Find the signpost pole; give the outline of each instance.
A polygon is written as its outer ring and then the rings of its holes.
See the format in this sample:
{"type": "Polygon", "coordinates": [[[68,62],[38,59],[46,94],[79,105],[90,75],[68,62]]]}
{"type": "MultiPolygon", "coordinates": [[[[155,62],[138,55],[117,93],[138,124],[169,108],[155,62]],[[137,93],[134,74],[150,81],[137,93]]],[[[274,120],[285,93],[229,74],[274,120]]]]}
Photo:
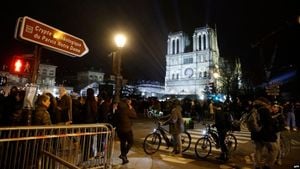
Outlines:
{"type": "Polygon", "coordinates": [[[40,62],[40,58],[42,47],[39,45],[35,45],[34,56],[34,66],[31,82],[32,84],[36,84],[38,75],[39,66],[40,62]]]}

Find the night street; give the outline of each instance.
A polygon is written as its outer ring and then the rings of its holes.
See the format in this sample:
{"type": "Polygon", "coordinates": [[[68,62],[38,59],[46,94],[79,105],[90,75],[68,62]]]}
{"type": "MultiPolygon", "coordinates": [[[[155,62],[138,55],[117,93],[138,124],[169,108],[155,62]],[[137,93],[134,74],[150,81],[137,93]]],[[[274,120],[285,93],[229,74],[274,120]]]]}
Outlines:
{"type": "MultiPolygon", "coordinates": [[[[141,117],[135,120],[133,130],[134,128],[135,145],[129,153],[128,158],[130,162],[125,165],[121,165],[121,161],[118,157],[120,152],[119,149],[119,142],[117,139],[115,143],[115,148],[113,160],[113,168],[130,169],[134,168],[155,169],[180,169],[185,168],[192,169],[196,168],[207,169],[214,169],[218,168],[223,169],[236,168],[247,169],[251,169],[253,165],[252,157],[253,155],[254,147],[250,139],[250,133],[247,131],[235,132],[238,142],[238,146],[236,151],[232,155],[231,159],[227,163],[223,163],[215,159],[219,155],[219,151],[213,151],[211,156],[210,156],[205,160],[200,160],[195,158],[194,151],[194,146],[196,141],[200,136],[200,128],[203,128],[202,123],[195,124],[195,129],[189,131],[192,137],[192,143],[189,151],[183,153],[183,157],[178,157],[171,154],[171,148],[167,149],[161,146],[158,152],[151,156],[146,154],[143,150],[142,144],[145,136],[152,131],[155,125],[151,120],[141,117]]],[[[292,150],[288,157],[283,160],[281,166],[276,165],[274,168],[277,169],[286,169],[293,168],[293,165],[299,164],[300,161],[297,154],[300,148],[300,136],[299,132],[291,132],[292,144],[292,150]]]]}

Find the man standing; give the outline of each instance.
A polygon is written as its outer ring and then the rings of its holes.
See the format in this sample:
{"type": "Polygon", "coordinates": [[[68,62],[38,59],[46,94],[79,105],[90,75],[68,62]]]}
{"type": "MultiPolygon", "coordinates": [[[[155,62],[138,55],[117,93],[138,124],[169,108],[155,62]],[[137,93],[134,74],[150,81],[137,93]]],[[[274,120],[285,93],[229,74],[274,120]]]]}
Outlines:
{"type": "Polygon", "coordinates": [[[133,138],[132,123],[132,119],[137,117],[136,111],[135,110],[131,104],[131,100],[126,98],[121,100],[118,105],[118,109],[116,112],[115,116],[116,124],[116,128],[117,134],[120,140],[120,146],[121,154],[118,158],[122,159],[122,164],[125,164],[129,162],[128,158],[127,160],[127,155],[133,144],[133,138]]]}
{"type": "Polygon", "coordinates": [[[224,161],[228,161],[229,157],[228,156],[228,149],[225,143],[225,138],[227,133],[230,129],[231,125],[231,118],[229,112],[229,107],[228,105],[224,106],[220,103],[216,103],[214,107],[215,111],[215,126],[217,129],[218,134],[219,138],[219,144],[221,148],[221,153],[219,157],[217,159],[224,161]]]}
{"type": "Polygon", "coordinates": [[[72,101],[71,97],[67,94],[67,90],[63,87],[60,87],[59,90],[59,98],[57,106],[58,111],[57,114],[56,119],[58,124],[67,124],[67,125],[72,123],[72,101]]]}

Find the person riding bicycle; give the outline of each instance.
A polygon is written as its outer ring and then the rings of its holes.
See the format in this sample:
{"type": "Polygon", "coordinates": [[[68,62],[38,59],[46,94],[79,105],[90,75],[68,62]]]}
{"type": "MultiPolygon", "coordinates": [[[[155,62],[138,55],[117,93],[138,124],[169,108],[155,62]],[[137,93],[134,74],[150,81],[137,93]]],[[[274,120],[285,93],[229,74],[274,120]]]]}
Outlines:
{"type": "Polygon", "coordinates": [[[176,154],[181,155],[182,153],[181,132],[182,133],[184,130],[184,124],[182,116],[182,109],[179,99],[178,101],[177,99],[173,101],[171,113],[169,118],[161,124],[166,124],[168,123],[169,125],[170,135],[171,133],[174,141],[174,148],[173,153],[176,154]]]}
{"type": "Polygon", "coordinates": [[[219,137],[218,142],[219,140],[219,145],[221,148],[221,153],[219,157],[217,157],[218,160],[227,161],[229,160],[228,153],[228,149],[225,143],[225,139],[226,133],[230,130],[231,124],[231,120],[228,108],[228,106],[223,106],[222,103],[216,103],[214,107],[215,111],[215,123],[214,125],[217,129],[218,135],[219,137]]]}

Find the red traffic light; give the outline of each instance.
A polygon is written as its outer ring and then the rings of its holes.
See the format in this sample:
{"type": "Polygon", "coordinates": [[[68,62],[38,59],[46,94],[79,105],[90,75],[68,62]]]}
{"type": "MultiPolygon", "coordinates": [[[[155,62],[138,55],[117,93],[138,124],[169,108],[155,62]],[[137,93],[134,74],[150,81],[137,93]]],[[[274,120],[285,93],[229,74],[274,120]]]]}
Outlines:
{"type": "Polygon", "coordinates": [[[31,74],[33,71],[33,67],[34,61],[32,57],[20,56],[14,56],[12,62],[10,70],[12,70],[9,72],[16,74],[27,75],[31,75],[31,74]]]}
{"type": "Polygon", "coordinates": [[[20,59],[16,59],[14,63],[13,68],[15,72],[21,72],[23,65],[23,61],[20,59]]]}

